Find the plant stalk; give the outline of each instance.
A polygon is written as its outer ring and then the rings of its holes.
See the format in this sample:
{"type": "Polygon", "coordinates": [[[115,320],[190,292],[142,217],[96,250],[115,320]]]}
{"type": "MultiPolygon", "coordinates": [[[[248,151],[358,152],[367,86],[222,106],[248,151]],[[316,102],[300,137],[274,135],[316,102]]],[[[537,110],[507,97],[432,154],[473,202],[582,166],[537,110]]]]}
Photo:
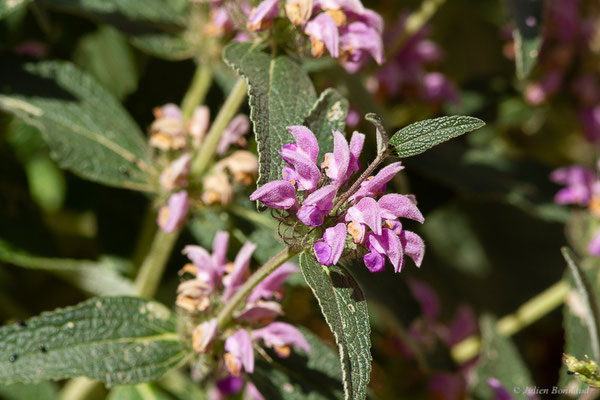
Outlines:
{"type": "Polygon", "coordinates": [[[206,136],[203,141],[199,151],[193,161],[191,170],[193,175],[200,176],[205,173],[213,157],[219,142],[227,126],[232,119],[245,98],[247,90],[245,82],[241,79],[238,79],[228,96],[225,102],[211,126],[206,136]]]}
{"type": "Polygon", "coordinates": [[[151,297],[155,294],[172,251],[179,235],[179,231],[170,233],[166,233],[159,229],[156,232],[149,251],[140,268],[134,284],[136,295],[143,297],[151,297]]]}
{"type": "MultiPolygon", "coordinates": [[[[570,285],[564,281],[559,281],[538,295],[526,302],[513,313],[506,316],[497,321],[496,328],[498,334],[509,337],[535,322],[552,311],[563,303],[570,289],[570,285]]],[[[466,362],[476,356],[479,351],[481,344],[481,339],[477,336],[472,336],[457,344],[451,349],[451,353],[454,360],[458,363],[466,362]]]]}
{"type": "Polygon", "coordinates": [[[189,89],[186,93],[182,102],[181,108],[184,121],[189,120],[193,115],[195,109],[198,105],[202,104],[211,85],[213,73],[211,67],[207,64],[200,62],[196,70],[189,89]]]}
{"type": "Polygon", "coordinates": [[[377,156],[376,158],[367,168],[347,191],[338,199],[333,208],[331,214],[335,214],[338,209],[354,194],[358,191],[362,182],[370,176],[373,172],[387,157],[387,153],[384,153],[377,156]]]}
{"type": "Polygon", "coordinates": [[[228,324],[231,319],[233,314],[244,301],[254,288],[270,274],[285,262],[297,255],[302,250],[293,250],[287,247],[269,260],[256,271],[250,277],[235,293],[233,297],[227,302],[217,315],[217,324],[219,329],[223,329],[228,324]]]}

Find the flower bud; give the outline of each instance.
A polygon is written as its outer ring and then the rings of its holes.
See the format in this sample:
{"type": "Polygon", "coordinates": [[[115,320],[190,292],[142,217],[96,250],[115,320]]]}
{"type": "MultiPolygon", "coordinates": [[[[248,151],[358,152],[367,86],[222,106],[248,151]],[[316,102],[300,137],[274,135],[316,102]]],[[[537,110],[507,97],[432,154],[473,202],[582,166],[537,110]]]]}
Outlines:
{"type": "Polygon", "coordinates": [[[310,18],[312,14],[313,4],[313,0],[287,0],[285,6],[285,12],[287,16],[293,24],[299,26],[303,26],[307,23],[310,18]]]}

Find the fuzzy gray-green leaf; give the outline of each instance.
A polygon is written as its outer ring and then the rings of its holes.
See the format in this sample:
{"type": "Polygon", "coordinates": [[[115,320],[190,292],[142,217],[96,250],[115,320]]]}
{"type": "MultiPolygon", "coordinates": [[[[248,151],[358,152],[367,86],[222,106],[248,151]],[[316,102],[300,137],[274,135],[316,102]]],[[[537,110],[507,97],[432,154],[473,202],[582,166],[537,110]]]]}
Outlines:
{"type": "Polygon", "coordinates": [[[443,142],[479,128],[485,125],[483,121],[477,118],[466,116],[448,116],[416,122],[406,127],[394,134],[389,143],[390,146],[398,157],[403,158],[413,156],[422,153],[431,148],[443,142]]]}
{"type": "Polygon", "coordinates": [[[321,266],[314,256],[304,253],[300,256],[300,263],[303,275],[318,301],[325,319],[334,335],[337,342],[342,369],[345,395],[345,399],[366,399],[366,392],[371,370],[370,337],[370,325],[366,301],[362,292],[355,280],[344,268],[336,265],[325,267],[321,266]]]}
{"type": "Polygon", "coordinates": [[[474,383],[473,394],[478,398],[486,399],[493,398],[493,393],[488,384],[488,379],[493,378],[497,379],[507,391],[513,395],[514,400],[529,400],[526,389],[534,386],[531,376],[517,349],[510,339],[502,336],[496,330],[496,322],[494,318],[490,316],[484,316],[481,320],[480,325],[482,340],[482,345],[480,355],[480,360],[474,372],[474,383]]]}
{"type": "Polygon", "coordinates": [[[154,190],[152,175],[157,174],[151,164],[149,147],[141,131],[125,110],[110,93],[97,84],[95,80],[68,62],[46,62],[19,64],[8,60],[0,64],[0,109],[14,114],[41,131],[51,150],[51,156],[63,168],[68,169],[84,178],[113,186],[146,191],[154,190]]]}
{"type": "Polygon", "coordinates": [[[266,52],[267,45],[239,42],[228,45],[224,51],[225,62],[233,68],[244,78],[248,86],[251,112],[250,117],[253,123],[256,139],[258,144],[259,162],[259,173],[258,186],[281,178],[281,172],[286,163],[279,153],[284,144],[293,143],[293,136],[287,131],[286,126],[302,124],[304,117],[308,115],[317,99],[311,80],[299,64],[286,55],[273,55],[266,52]]]}
{"type": "Polygon", "coordinates": [[[96,297],[75,306],[44,313],[21,323],[17,323],[0,328],[0,383],[35,382],[82,376],[100,380],[109,386],[121,384],[133,384],[157,379],[170,369],[179,365],[187,354],[176,332],[176,320],[174,314],[162,304],[153,301],[132,297],[96,297]]]}

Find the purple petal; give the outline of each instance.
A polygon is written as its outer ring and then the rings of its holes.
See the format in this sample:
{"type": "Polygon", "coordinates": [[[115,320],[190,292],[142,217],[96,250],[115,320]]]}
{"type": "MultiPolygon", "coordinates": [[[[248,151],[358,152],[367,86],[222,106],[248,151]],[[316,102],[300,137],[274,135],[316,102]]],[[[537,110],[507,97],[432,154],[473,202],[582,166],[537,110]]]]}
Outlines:
{"type": "Polygon", "coordinates": [[[353,222],[348,223],[347,228],[348,233],[353,237],[354,243],[358,244],[363,243],[364,239],[366,235],[366,228],[364,224],[362,223],[351,221],[353,222]]]}
{"type": "Polygon", "coordinates": [[[244,274],[249,267],[252,254],[257,247],[254,243],[246,242],[238,253],[234,261],[234,267],[231,273],[225,278],[223,283],[225,288],[222,298],[225,302],[230,299],[234,292],[238,289],[241,284],[244,274]]]}
{"type": "Polygon", "coordinates": [[[488,378],[487,383],[493,391],[494,393],[494,400],[513,400],[513,398],[497,379],[493,378],[488,378]]]}
{"type": "Polygon", "coordinates": [[[576,165],[558,169],[552,172],[550,176],[551,180],[559,184],[567,185],[567,187],[560,190],[555,197],[555,202],[559,204],[572,204],[587,205],[591,199],[593,192],[593,187],[595,180],[595,172],[589,168],[576,165]]]}
{"type": "Polygon", "coordinates": [[[257,31],[262,30],[265,23],[276,18],[279,13],[279,0],[263,0],[255,10],[253,10],[248,20],[248,27],[253,30],[257,31]]]}
{"type": "Polygon", "coordinates": [[[324,235],[324,242],[317,242],[314,247],[315,253],[320,264],[328,266],[337,263],[341,257],[345,246],[346,236],[346,227],[344,223],[338,223],[335,227],[327,228],[324,235]]]}
{"type": "MultiPolygon", "coordinates": [[[[322,42],[325,46],[333,58],[339,57],[339,44],[340,40],[338,28],[333,18],[326,13],[321,13],[306,24],[304,31],[311,39],[313,42],[313,52],[314,50],[314,41],[322,42]]],[[[312,52],[315,56],[319,56],[320,54],[312,52]]]]}
{"type": "Polygon", "coordinates": [[[344,136],[338,131],[333,131],[334,141],[334,154],[328,153],[325,156],[326,161],[322,164],[327,167],[327,176],[332,179],[333,182],[339,185],[344,182],[347,172],[350,160],[350,152],[348,143],[344,136]]]}
{"type": "Polygon", "coordinates": [[[410,290],[413,296],[421,306],[421,309],[426,317],[433,321],[438,318],[440,311],[440,307],[438,297],[430,286],[416,279],[409,279],[407,282],[410,290]]]}
{"type": "Polygon", "coordinates": [[[358,14],[364,13],[365,9],[360,0],[318,0],[318,4],[325,10],[336,10],[341,9],[345,11],[351,11],[358,14]]]}
{"type": "Polygon", "coordinates": [[[230,146],[235,143],[244,135],[248,132],[250,126],[250,122],[247,116],[243,114],[239,114],[234,117],[228,125],[223,134],[219,142],[216,150],[218,155],[224,155],[230,146]]]}
{"type": "Polygon", "coordinates": [[[432,73],[427,73],[423,78],[422,82],[421,97],[427,102],[432,103],[448,101],[453,102],[459,102],[459,96],[458,91],[452,82],[449,80],[442,74],[438,72],[434,72],[432,73]]]}
{"type": "Polygon", "coordinates": [[[368,247],[371,252],[375,252],[387,256],[392,264],[395,272],[400,272],[403,266],[403,249],[399,238],[391,229],[383,228],[381,235],[369,234],[367,239],[368,243],[368,247]]]}
{"type": "Polygon", "coordinates": [[[257,323],[261,320],[268,319],[273,319],[278,316],[283,314],[282,308],[280,303],[273,301],[259,301],[256,303],[252,303],[248,302],[247,306],[240,314],[236,316],[236,320],[241,321],[248,321],[257,323]]]}
{"type": "Polygon", "coordinates": [[[198,278],[207,284],[212,292],[217,286],[218,286],[224,269],[220,265],[216,265],[213,261],[213,257],[202,247],[194,245],[187,245],[181,252],[189,258],[197,269],[197,274],[198,278]]]}
{"type": "Polygon", "coordinates": [[[281,156],[293,165],[298,178],[299,186],[305,190],[309,191],[313,191],[316,187],[321,175],[320,171],[314,162],[301,152],[292,150],[284,146],[280,152],[281,156]]]}
{"type": "Polygon", "coordinates": [[[240,392],[242,388],[244,383],[244,378],[237,376],[229,376],[225,378],[220,380],[216,384],[217,388],[221,395],[226,396],[232,395],[240,392]]]}
{"type": "Polygon", "coordinates": [[[305,225],[314,227],[321,225],[325,216],[330,212],[333,207],[333,200],[337,192],[337,187],[334,185],[327,185],[310,194],[303,202],[297,214],[298,219],[304,223],[305,225]]]}
{"type": "MultiPolygon", "coordinates": [[[[353,54],[362,50],[363,51],[370,54],[379,65],[383,64],[384,60],[383,41],[380,33],[375,29],[370,27],[362,22],[354,22],[349,24],[341,29],[340,40],[342,44],[343,48],[348,48],[351,52],[351,59],[353,54]]],[[[353,61],[358,63],[362,60],[354,59],[353,61]]]]}
{"type": "Polygon", "coordinates": [[[424,221],[424,217],[411,197],[405,196],[398,194],[388,194],[381,197],[378,201],[378,205],[382,212],[382,218],[387,219],[394,219],[399,217],[411,219],[423,223],[424,221]]]}
{"type": "Polygon", "coordinates": [[[282,288],[284,282],[289,275],[298,272],[298,267],[292,263],[285,263],[278,268],[263,280],[255,287],[247,298],[247,302],[253,303],[261,299],[270,300],[274,295],[277,299],[277,294],[282,288]]]}
{"type": "Polygon", "coordinates": [[[600,228],[599,231],[598,229],[589,243],[587,249],[589,253],[590,254],[597,257],[600,257],[600,228]]]}
{"type": "Polygon", "coordinates": [[[263,396],[252,382],[247,382],[246,385],[244,392],[244,399],[249,400],[265,400],[264,396],[263,396]]]}
{"type": "Polygon", "coordinates": [[[450,323],[448,329],[448,336],[446,340],[447,345],[451,347],[457,344],[463,340],[477,333],[478,327],[477,320],[474,310],[469,306],[464,304],[459,306],[452,321],[450,323]]]}
{"type": "Polygon", "coordinates": [[[382,194],[385,189],[385,185],[400,171],[405,168],[401,164],[401,162],[397,162],[389,165],[380,170],[374,177],[362,183],[360,189],[352,196],[352,200],[355,201],[359,200],[364,197],[373,197],[377,195],[382,194]]]}
{"type": "Polygon", "coordinates": [[[243,366],[245,371],[252,374],[254,367],[254,358],[251,337],[244,329],[240,329],[233,335],[227,338],[225,345],[225,350],[236,358],[243,366]]]}
{"type": "Polygon", "coordinates": [[[296,142],[297,150],[308,157],[313,163],[316,163],[318,158],[319,150],[318,142],[313,132],[308,128],[304,126],[299,125],[295,126],[289,126],[285,128],[293,135],[296,142]]]}
{"type": "Polygon", "coordinates": [[[212,258],[214,265],[218,266],[224,269],[227,262],[226,256],[228,247],[229,239],[229,234],[224,231],[218,231],[215,236],[213,243],[212,254],[212,258]]]}
{"type": "Polygon", "coordinates": [[[182,114],[180,108],[176,105],[172,103],[168,103],[161,107],[160,110],[162,113],[162,118],[178,120],[182,120],[183,119],[182,114]]]}
{"type": "Polygon", "coordinates": [[[346,220],[350,219],[355,222],[367,225],[373,233],[380,235],[381,231],[382,215],[377,201],[369,197],[364,197],[357,204],[348,209],[347,213],[346,220]]]}
{"type": "Polygon", "coordinates": [[[359,159],[364,143],[365,135],[358,132],[354,131],[352,135],[349,147],[350,155],[350,159],[348,168],[345,179],[346,180],[356,171],[360,170],[360,163],[359,159]]]}
{"type": "Polygon", "coordinates": [[[367,254],[363,258],[365,265],[369,270],[371,272],[379,272],[385,269],[385,256],[378,253],[372,252],[367,254]]]}
{"type": "Polygon", "coordinates": [[[361,12],[350,12],[349,15],[352,18],[362,22],[373,29],[380,34],[383,32],[384,24],[383,18],[376,12],[369,9],[365,9],[361,12]]]}
{"type": "Polygon", "coordinates": [[[297,204],[294,185],[287,181],[279,180],[270,182],[262,186],[250,195],[250,200],[256,201],[260,201],[264,204],[271,207],[281,209],[289,209],[295,207],[297,204]]]}
{"type": "Polygon", "coordinates": [[[172,194],[169,198],[167,206],[163,206],[160,210],[157,219],[157,223],[164,232],[170,233],[179,230],[184,223],[187,212],[189,208],[188,196],[186,191],[180,191],[180,192],[172,194]]]}
{"type": "Polygon", "coordinates": [[[195,109],[192,117],[190,123],[189,132],[192,137],[193,141],[194,147],[198,148],[202,141],[208,129],[210,121],[210,112],[208,106],[200,106],[195,109]]]}
{"type": "Polygon", "coordinates": [[[416,265],[420,267],[424,256],[425,246],[423,240],[416,234],[410,231],[403,230],[400,235],[400,240],[405,254],[412,258],[416,265]]]}
{"type": "Polygon", "coordinates": [[[308,352],[310,352],[311,347],[299,330],[290,324],[281,322],[273,322],[261,329],[254,330],[251,334],[253,340],[257,340],[262,339],[267,346],[274,347],[272,346],[282,347],[290,345],[308,352]]]}

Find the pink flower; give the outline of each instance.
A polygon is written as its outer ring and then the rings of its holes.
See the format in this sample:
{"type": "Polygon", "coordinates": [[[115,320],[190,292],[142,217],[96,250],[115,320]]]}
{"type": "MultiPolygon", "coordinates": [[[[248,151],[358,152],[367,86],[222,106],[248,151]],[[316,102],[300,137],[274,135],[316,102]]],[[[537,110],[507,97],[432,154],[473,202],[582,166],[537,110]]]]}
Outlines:
{"type": "Polygon", "coordinates": [[[290,353],[290,346],[296,347],[310,353],[311,347],[300,331],[293,326],[289,324],[281,322],[272,322],[264,328],[252,331],[251,336],[254,341],[263,340],[266,345],[273,348],[280,357],[287,357],[290,353]]]}
{"type": "Polygon", "coordinates": [[[346,238],[346,227],[344,223],[338,223],[335,227],[327,228],[323,237],[324,241],[316,242],[314,246],[315,255],[319,263],[327,266],[335,264],[338,262],[344,250],[346,238]]]}
{"type": "Polygon", "coordinates": [[[279,292],[285,279],[290,275],[298,272],[298,268],[295,264],[289,263],[284,263],[254,288],[246,300],[250,303],[254,303],[260,299],[264,299],[268,300],[274,297],[278,300],[281,300],[281,296],[279,292]]]}
{"type": "Polygon", "coordinates": [[[334,185],[329,185],[321,188],[309,195],[303,202],[297,214],[298,219],[307,226],[316,227],[322,224],[326,215],[333,209],[333,200],[337,192],[337,187],[334,185]]]}
{"type": "Polygon", "coordinates": [[[170,233],[179,230],[185,222],[185,218],[189,207],[188,196],[186,191],[181,191],[171,195],[166,206],[161,207],[158,214],[157,223],[164,232],[170,233]]]}
{"type": "Polygon", "coordinates": [[[551,173],[550,178],[553,182],[567,186],[559,191],[555,196],[555,202],[558,204],[570,204],[587,205],[590,201],[597,185],[594,171],[589,168],[576,165],[560,168],[551,173]]]}
{"type": "Polygon", "coordinates": [[[285,181],[273,181],[262,186],[250,195],[250,200],[259,201],[270,207],[281,209],[286,209],[295,208],[297,204],[295,189],[292,183],[285,181]]]}
{"type": "Polygon", "coordinates": [[[250,126],[250,122],[247,116],[243,114],[239,114],[234,117],[228,125],[224,132],[222,137],[218,144],[217,149],[217,154],[224,155],[228,149],[231,145],[237,143],[248,131],[250,126]]]}
{"type": "Polygon", "coordinates": [[[225,342],[225,351],[226,349],[225,359],[226,367],[232,376],[239,376],[243,370],[251,374],[254,369],[254,357],[252,343],[251,339],[246,330],[240,329],[233,335],[228,337],[225,342]]]}

